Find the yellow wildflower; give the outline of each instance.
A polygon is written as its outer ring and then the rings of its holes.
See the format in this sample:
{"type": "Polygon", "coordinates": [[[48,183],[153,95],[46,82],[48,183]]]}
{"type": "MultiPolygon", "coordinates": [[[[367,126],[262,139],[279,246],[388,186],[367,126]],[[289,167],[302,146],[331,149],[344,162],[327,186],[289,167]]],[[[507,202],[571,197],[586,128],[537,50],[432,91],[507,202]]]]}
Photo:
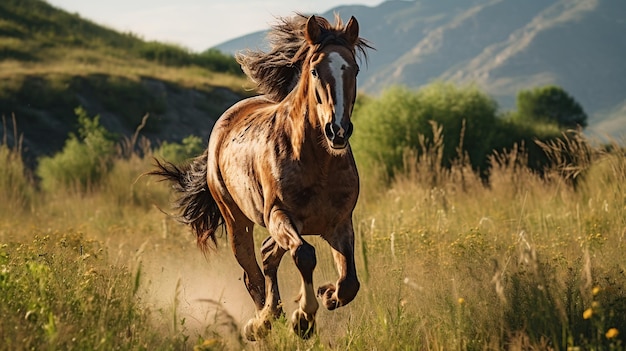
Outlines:
{"type": "Polygon", "coordinates": [[[458,297],[458,303],[459,305],[463,305],[465,302],[464,298],[460,297],[459,299],[458,297]]]}
{"type": "Polygon", "coordinates": [[[605,335],[607,339],[611,339],[617,337],[619,333],[618,329],[614,328],[610,328],[606,333],[605,335]]]}
{"type": "Polygon", "coordinates": [[[601,289],[599,286],[595,286],[594,288],[593,286],[592,292],[593,296],[597,296],[600,293],[601,289]]]}
{"type": "Polygon", "coordinates": [[[212,350],[214,346],[219,346],[218,344],[218,340],[213,338],[211,338],[203,341],[203,343],[199,345],[195,345],[193,349],[195,351],[205,351],[212,350]]]}
{"type": "Polygon", "coordinates": [[[591,318],[593,314],[593,310],[590,308],[586,309],[583,313],[583,318],[585,319],[589,319],[591,318]]]}

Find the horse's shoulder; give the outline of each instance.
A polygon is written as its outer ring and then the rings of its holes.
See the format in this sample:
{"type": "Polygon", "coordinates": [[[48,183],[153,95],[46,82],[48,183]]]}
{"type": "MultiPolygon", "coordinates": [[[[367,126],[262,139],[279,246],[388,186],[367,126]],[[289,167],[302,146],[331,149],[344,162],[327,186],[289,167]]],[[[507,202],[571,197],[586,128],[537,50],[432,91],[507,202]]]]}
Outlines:
{"type": "Polygon", "coordinates": [[[257,110],[261,108],[269,106],[274,103],[264,95],[258,95],[241,100],[226,110],[222,116],[222,119],[227,118],[233,118],[233,117],[246,115],[253,111],[257,110]]]}

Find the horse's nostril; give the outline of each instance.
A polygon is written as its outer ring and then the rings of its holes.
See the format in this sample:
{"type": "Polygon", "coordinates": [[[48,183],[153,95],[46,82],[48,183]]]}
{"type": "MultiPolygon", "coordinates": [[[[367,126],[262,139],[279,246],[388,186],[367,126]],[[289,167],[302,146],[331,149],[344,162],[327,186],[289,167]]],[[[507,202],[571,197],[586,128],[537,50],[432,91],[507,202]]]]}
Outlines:
{"type": "Polygon", "coordinates": [[[346,144],[348,139],[352,133],[353,129],[352,123],[349,123],[346,129],[343,128],[332,123],[327,123],[324,129],[326,137],[330,140],[333,144],[342,145],[346,144]]]}
{"type": "Polygon", "coordinates": [[[351,122],[349,122],[347,128],[345,132],[345,137],[346,139],[350,137],[353,132],[353,123],[351,122]]]}
{"type": "Polygon", "coordinates": [[[333,127],[334,127],[331,123],[327,123],[325,126],[325,133],[327,138],[331,140],[333,140],[335,137],[335,132],[333,127]]]}

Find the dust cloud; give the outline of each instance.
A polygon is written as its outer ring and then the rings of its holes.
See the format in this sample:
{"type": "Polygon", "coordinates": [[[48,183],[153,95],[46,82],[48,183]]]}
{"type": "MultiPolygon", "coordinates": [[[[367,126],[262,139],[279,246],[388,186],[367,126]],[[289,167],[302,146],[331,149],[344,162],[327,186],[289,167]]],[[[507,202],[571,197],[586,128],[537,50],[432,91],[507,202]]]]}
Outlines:
{"type": "Polygon", "coordinates": [[[141,256],[142,278],[142,300],[157,314],[164,327],[170,329],[181,330],[193,340],[199,337],[207,338],[212,335],[239,337],[241,327],[246,321],[254,316],[254,306],[241,279],[242,271],[229,250],[221,249],[205,258],[201,252],[190,242],[189,247],[167,248],[156,246],[151,250],[147,250],[141,256]]]}

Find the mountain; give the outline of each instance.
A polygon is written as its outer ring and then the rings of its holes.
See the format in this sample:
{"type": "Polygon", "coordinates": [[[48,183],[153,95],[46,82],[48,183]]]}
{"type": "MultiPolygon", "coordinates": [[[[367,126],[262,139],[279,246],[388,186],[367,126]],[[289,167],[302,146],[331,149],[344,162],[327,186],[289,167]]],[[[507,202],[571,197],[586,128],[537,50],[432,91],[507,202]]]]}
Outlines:
{"type": "Polygon", "coordinates": [[[121,136],[132,135],[146,113],[150,115],[142,134],[155,143],[162,141],[179,141],[192,133],[207,139],[214,122],[226,108],[250,93],[245,91],[246,80],[233,58],[214,51],[197,54],[173,45],[145,41],[131,34],[120,33],[56,8],[41,0],[1,0],[0,5],[0,116],[5,117],[0,127],[0,138],[15,146],[13,114],[16,122],[18,134],[22,134],[26,161],[32,166],[40,155],[49,155],[61,150],[69,132],[75,132],[78,126],[74,109],[82,105],[90,116],[100,115],[100,122],[109,130],[121,136]]]}
{"type": "MultiPolygon", "coordinates": [[[[360,90],[370,94],[377,94],[390,86],[399,84],[417,88],[436,80],[443,80],[476,84],[496,99],[503,109],[513,109],[518,90],[550,84],[561,86],[581,104],[590,117],[588,131],[618,137],[626,135],[626,11],[626,2],[619,0],[458,0],[441,1],[423,0],[410,1],[388,0],[375,7],[359,6],[340,6],[320,15],[331,19],[334,11],[346,19],[353,15],[359,20],[362,36],[372,42],[377,51],[371,53],[367,69],[363,69],[360,78],[360,90]]],[[[258,44],[266,32],[258,32],[220,44],[215,48],[232,53],[258,44]]]]}

